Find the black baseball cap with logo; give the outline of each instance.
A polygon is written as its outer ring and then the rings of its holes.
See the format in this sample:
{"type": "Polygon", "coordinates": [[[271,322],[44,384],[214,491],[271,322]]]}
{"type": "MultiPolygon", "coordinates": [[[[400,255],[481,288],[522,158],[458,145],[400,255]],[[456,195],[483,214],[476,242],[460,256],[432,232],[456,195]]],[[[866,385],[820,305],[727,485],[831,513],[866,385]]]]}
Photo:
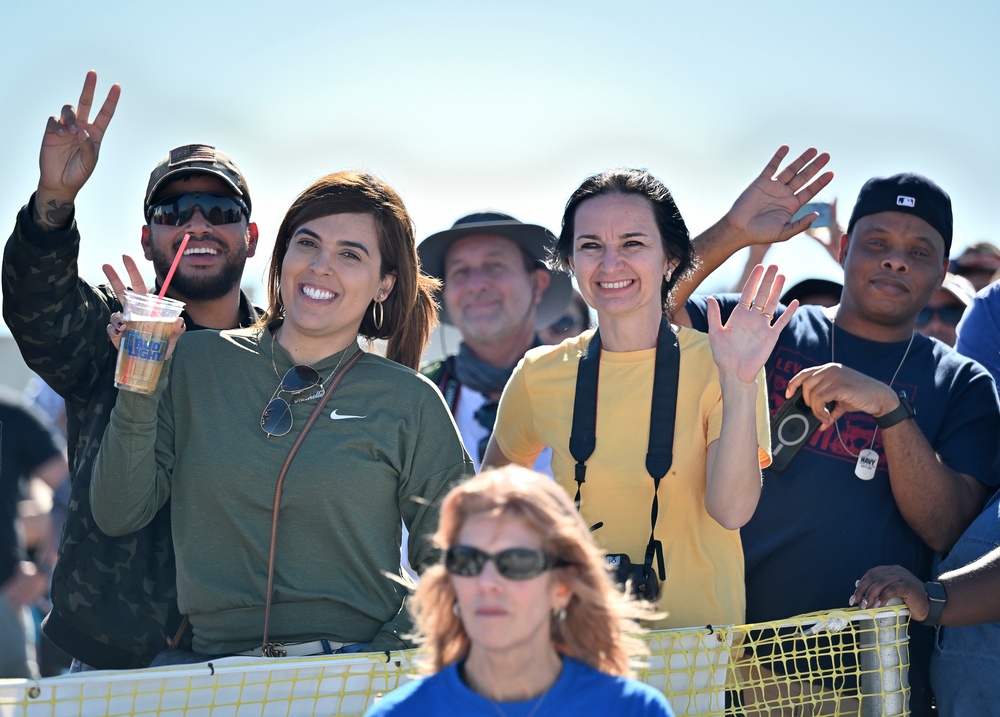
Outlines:
{"type": "Polygon", "coordinates": [[[852,212],[847,232],[851,233],[857,221],[863,217],[882,212],[898,212],[914,215],[924,220],[940,233],[944,240],[946,258],[950,252],[953,234],[953,215],[950,197],[944,190],[930,179],[916,173],[902,173],[887,177],[878,177],[868,180],[862,188],[852,212]]]}

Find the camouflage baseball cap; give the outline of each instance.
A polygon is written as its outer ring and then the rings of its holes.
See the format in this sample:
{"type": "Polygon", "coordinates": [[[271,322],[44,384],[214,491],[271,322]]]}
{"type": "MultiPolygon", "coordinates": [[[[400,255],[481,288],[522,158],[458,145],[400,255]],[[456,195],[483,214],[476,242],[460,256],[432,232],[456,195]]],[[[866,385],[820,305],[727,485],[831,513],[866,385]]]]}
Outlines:
{"type": "Polygon", "coordinates": [[[252,207],[247,185],[243,175],[230,157],[212,146],[200,144],[191,144],[172,149],[168,156],[161,160],[151,173],[144,201],[144,211],[149,208],[158,190],[169,180],[179,176],[194,173],[213,174],[226,182],[245,203],[249,212],[252,207]]]}

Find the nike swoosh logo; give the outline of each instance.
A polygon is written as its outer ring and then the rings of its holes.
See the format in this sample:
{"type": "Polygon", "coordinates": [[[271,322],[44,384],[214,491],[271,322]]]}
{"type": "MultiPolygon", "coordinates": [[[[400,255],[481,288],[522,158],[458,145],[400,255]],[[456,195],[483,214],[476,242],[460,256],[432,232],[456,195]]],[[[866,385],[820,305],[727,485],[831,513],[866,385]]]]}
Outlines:
{"type": "Polygon", "coordinates": [[[338,414],[338,409],[334,409],[330,414],[330,418],[334,420],[353,419],[363,419],[367,416],[349,415],[344,415],[338,414]]]}

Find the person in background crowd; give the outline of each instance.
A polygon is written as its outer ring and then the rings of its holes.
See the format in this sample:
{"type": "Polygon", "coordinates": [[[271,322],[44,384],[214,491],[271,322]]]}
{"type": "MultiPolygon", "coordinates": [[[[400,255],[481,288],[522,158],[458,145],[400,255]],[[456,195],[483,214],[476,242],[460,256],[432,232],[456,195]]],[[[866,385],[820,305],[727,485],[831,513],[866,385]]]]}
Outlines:
{"type": "MultiPolygon", "coordinates": [[[[97,76],[91,71],[86,77],[77,108],[66,104],[58,117],[49,117],[41,145],[39,187],[19,214],[2,259],[3,313],[27,365],[67,401],[67,430],[72,483],[68,514],[52,582],[52,609],[43,624],[45,636],[76,659],[74,668],[124,669],[147,666],[182,623],[176,603],[176,575],[168,509],[163,511],[142,530],[122,537],[110,537],[95,525],[90,504],[90,473],[118,393],[113,381],[117,351],[103,336],[111,314],[122,309],[120,297],[109,285],[90,286],[79,277],[77,263],[81,238],[74,216],[76,198],[94,171],[104,137],[114,115],[121,89],[114,84],[99,111],[92,117],[97,76]]],[[[187,303],[183,317],[188,330],[251,326],[259,314],[239,287],[245,261],[254,254],[259,233],[250,219],[251,199],[244,176],[227,155],[208,145],[188,145],[176,148],[153,169],[144,195],[141,246],[156,275],[157,290],[185,233],[191,239],[166,295],[187,303]]]]}
{"type": "MultiPolygon", "coordinates": [[[[839,247],[845,280],[841,303],[834,308],[801,307],[781,336],[767,366],[770,399],[776,411],[801,388],[803,399],[820,426],[782,472],[768,471],[758,510],[741,532],[747,567],[747,619],[762,622],[843,605],[843,589],[872,565],[899,563],[925,580],[930,578],[936,552],[947,552],[978,513],[1000,477],[992,468],[1000,426],[1000,409],[993,380],[981,366],[915,331],[917,316],[944,280],[952,238],[951,198],[935,183],[917,174],[900,174],[868,181],[861,190],[839,247]]],[[[765,195],[776,211],[792,215],[799,201],[786,180],[795,163],[777,175],[779,152],[733,207],[765,195]]],[[[915,626],[911,634],[911,708],[914,715],[927,715],[931,706],[928,673],[932,632],[915,626]]],[[[695,248],[701,261],[696,278],[678,289],[688,293],[729,255],[759,238],[738,232],[700,242],[695,248]]],[[[695,298],[678,311],[678,322],[704,329],[708,325],[707,300],[695,298]]],[[[774,670],[803,671],[808,667],[786,661],[771,663],[774,670]]],[[[724,298],[723,316],[739,309],[734,299],[724,298]]]]}
{"type": "MultiPolygon", "coordinates": [[[[926,584],[901,566],[874,568],[861,581],[852,601],[878,605],[893,596],[903,596],[915,620],[934,625],[940,620],[930,666],[932,683],[940,715],[988,714],[995,710],[996,699],[992,689],[993,678],[1000,670],[1000,600],[995,599],[1000,592],[988,580],[988,554],[995,553],[1000,545],[1000,492],[996,492],[979,515],[961,536],[937,568],[938,578],[926,584]],[[938,608],[928,617],[925,608],[930,606],[938,608]],[[869,588],[866,578],[874,582],[869,588]]],[[[982,364],[997,382],[1000,377],[1000,284],[992,283],[977,294],[959,324],[956,351],[982,364]]],[[[1000,471],[1000,460],[993,471],[1000,471]]]]}
{"type": "Polygon", "coordinates": [[[932,296],[925,307],[918,314],[915,326],[921,334],[937,339],[954,348],[957,340],[957,326],[967,308],[971,304],[975,294],[973,287],[965,277],[947,273],[940,288],[932,296]]]}
{"type": "MultiPolygon", "coordinates": [[[[42,416],[27,408],[16,396],[5,391],[0,393],[0,643],[4,648],[0,653],[0,678],[35,678],[39,676],[35,646],[35,625],[30,609],[34,603],[45,596],[48,590],[51,562],[37,565],[29,560],[18,524],[18,503],[22,495],[22,490],[30,479],[38,479],[53,489],[65,480],[68,469],[61,442],[55,432],[42,416]]],[[[38,556],[45,556],[45,550],[38,550],[38,556]]]]}
{"type": "MultiPolygon", "coordinates": [[[[478,470],[493,427],[500,395],[512,371],[528,349],[542,344],[537,331],[565,313],[573,287],[567,275],[551,272],[544,262],[555,237],[546,229],[536,224],[526,224],[500,212],[483,212],[459,218],[450,229],[430,235],[417,246],[423,270],[443,282],[441,320],[459,328],[463,338],[457,354],[423,367],[422,372],[438,385],[454,415],[465,444],[478,470]]],[[[533,468],[550,474],[548,452],[540,456],[533,468]]]]}
{"type": "Polygon", "coordinates": [[[898,565],[876,567],[868,571],[858,582],[849,602],[864,607],[877,607],[894,597],[902,597],[911,612],[911,619],[924,625],[936,626],[937,637],[931,658],[930,673],[938,714],[944,717],[996,714],[995,678],[1000,672],[1000,492],[996,492],[983,511],[963,534],[940,565],[936,579],[925,582],[910,571],[898,565]]]}
{"type": "Polygon", "coordinates": [[[630,679],[629,657],[645,653],[645,645],[627,634],[638,630],[634,619],[648,614],[642,607],[625,599],[611,584],[602,555],[565,492],[546,477],[523,468],[510,467],[484,473],[452,490],[443,502],[435,544],[444,554],[443,563],[428,569],[411,602],[428,674],[387,694],[367,712],[367,717],[457,714],[482,717],[501,715],[613,715],[625,717],[654,717],[674,714],[663,694],[649,686],[630,679]]]}
{"type": "Polygon", "coordinates": [[[950,262],[949,270],[954,274],[962,276],[969,280],[977,292],[981,290],[994,281],[995,276],[1000,269],[1000,248],[988,241],[982,241],[971,244],[957,257],[950,262]]]}
{"type": "MultiPolygon", "coordinates": [[[[435,529],[439,502],[451,487],[474,472],[451,416],[434,385],[415,370],[436,320],[433,293],[438,283],[420,272],[411,220],[399,196],[385,183],[363,172],[338,172],[318,180],[296,198],[279,227],[270,263],[267,313],[254,328],[185,334],[152,396],[121,390],[94,467],[91,495],[95,521],[108,535],[123,535],[142,528],[170,500],[179,607],[190,618],[193,651],[161,652],[153,664],[200,662],[222,655],[295,656],[406,649],[412,625],[405,601],[411,585],[400,565],[401,524],[410,528],[410,556],[418,572],[437,558],[428,540],[435,529]],[[358,338],[387,341],[386,358],[360,350],[358,338]]],[[[109,329],[119,339],[123,328],[115,322],[109,329]]]]}
{"type": "Polygon", "coordinates": [[[539,331],[540,338],[546,344],[555,345],[560,343],[564,340],[578,335],[584,331],[594,328],[589,307],[581,294],[574,288],[571,300],[562,316],[545,328],[539,331]]]}
{"type": "MultiPolygon", "coordinates": [[[[66,401],[34,373],[23,391],[23,399],[26,404],[41,411],[51,422],[60,436],[62,445],[67,445],[67,424],[66,401]]],[[[68,511],[71,491],[71,482],[67,465],[67,476],[51,493],[48,517],[50,525],[50,534],[45,547],[45,557],[40,559],[47,565],[55,565],[57,559],[60,539],[68,511]]],[[[69,671],[73,658],[54,644],[44,633],[39,630],[37,646],[39,672],[43,677],[60,675],[69,671]]],[[[36,623],[40,623],[51,607],[47,601],[34,608],[36,623]]]]}
{"type": "Polygon", "coordinates": [[[958,335],[955,347],[958,352],[977,361],[989,370],[996,383],[1000,386],[1000,283],[993,283],[982,290],[974,297],[970,305],[963,315],[956,329],[958,335]]]}
{"type": "Polygon", "coordinates": [[[812,305],[826,307],[834,306],[839,303],[843,288],[843,283],[830,280],[817,278],[807,278],[786,289],[780,299],[780,303],[786,306],[790,304],[793,300],[798,301],[800,306],[805,305],[812,305]]]}

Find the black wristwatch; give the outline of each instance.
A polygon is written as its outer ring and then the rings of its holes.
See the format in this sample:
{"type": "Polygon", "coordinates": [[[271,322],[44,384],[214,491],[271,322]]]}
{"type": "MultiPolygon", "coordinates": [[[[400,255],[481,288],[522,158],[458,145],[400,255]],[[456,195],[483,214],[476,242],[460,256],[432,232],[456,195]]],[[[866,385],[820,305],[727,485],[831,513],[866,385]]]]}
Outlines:
{"type": "Polygon", "coordinates": [[[901,422],[915,417],[915,411],[903,390],[898,393],[900,405],[895,409],[879,417],[875,417],[875,421],[878,427],[882,429],[887,429],[901,422]]]}
{"type": "Polygon", "coordinates": [[[931,581],[924,584],[929,603],[929,612],[927,618],[919,623],[928,626],[935,626],[939,625],[943,609],[947,601],[947,596],[945,588],[941,582],[931,581]]]}

